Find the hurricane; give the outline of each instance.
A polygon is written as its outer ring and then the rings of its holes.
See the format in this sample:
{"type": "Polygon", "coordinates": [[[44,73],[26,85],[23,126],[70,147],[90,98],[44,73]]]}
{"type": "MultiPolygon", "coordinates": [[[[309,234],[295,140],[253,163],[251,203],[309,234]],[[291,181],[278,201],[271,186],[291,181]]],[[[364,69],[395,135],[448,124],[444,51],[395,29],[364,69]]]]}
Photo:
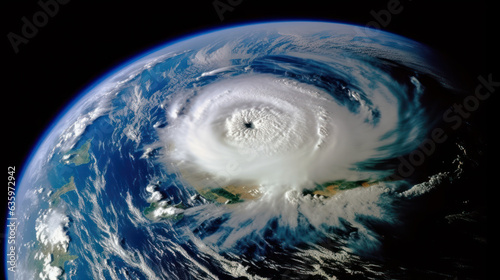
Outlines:
{"type": "Polygon", "coordinates": [[[158,130],[159,141],[151,145],[162,153],[159,160],[167,169],[207,198],[230,206],[187,210],[182,217],[192,232],[199,232],[198,224],[218,228],[212,233],[202,232],[203,241],[223,252],[265,254],[277,247],[293,248],[299,244],[313,244],[318,241],[339,242],[345,250],[364,255],[376,254],[380,243],[378,234],[361,221],[360,216],[372,223],[391,223],[391,213],[380,206],[383,200],[396,200],[401,196],[397,193],[385,194],[406,183],[389,180],[394,171],[394,165],[388,164],[417,148],[432,126],[433,111],[421,103],[427,86],[420,82],[419,76],[428,75],[365,53],[357,53],[345,48],[332,48],[326,53],[310,53],[311,45],[302,45],[303,50],[290,53],[283,50],[262,56],[243,59],[241,53],[229,52],[212,57],[210,64],[226,65],[229,60],[240,62],[201,73],[188,88],[175,92],[163,106],[167,109],[164,122],[158,130]],[[339,239],[334,230],[344,231],[349,236],[339,239]],[[341,189],[364,187],[371,190],[353,190],[343,193],[341,189]],[[217,215],[206,215],[213,210],[217,215]]]}
{"type": "Polygon", "coordinates": [[[163,45],[125,64],[88,89],[54,125],[32,157],[21,182],[17,203],[24,206],[19,232],[36,232],[18,236],[21,271],[13,279],[41,278],[92,279],[310,279],[407,279],[408,273],[421,277],[451,275],[456,272],[456,263],[468,263],[468,257],[455,258],[445,250],[426,261],[415,262],[416,256],[429,255],[436,243],[414,245],[416,228],[423,235],[428,233],[421,226],[430,205],[438,205],[443,192],[453,188],[473,160],[474,150],[464,137],[454,138],[462,129],[447,133],[446,153],[437,152],[443,147],[433,143],[433,154],[413,151],[425,149],[437,128],[443,125],[443,111],[462,93],[455,80],[445,69],[443,60],[427,46],[397,35],[346,24],[301,21],[255,24],[208,32],[163,45]],[[448,261],[438,269],[433,263],[436,259],[448,261]]]}
{"type": "MultiPolygon", "coordinates": [[[[398,82],[388,73],[362,57],[348,56],[341,50],[314,59],[283,55],[272,55],[250,61],[246,64],[203,73],[196,80],[196,85],[187,93],[181,92],[164,105],[167,109],[166,127],[159,129],[161,146],[164,151],[163,162],[190,184],[203,192],[222,187],[245,188],[252,190],[257,201],[228,210],[229,234],[216,242],[225,245],[236,243],[235,238],[264,230],[272,221],[279,220],[284,226],[276,229],[275,234],[282,230],[288,233],[287,239],[299,239],[311,224],[300,222],[300,215],[306,220],[321,219],[313,228],[320,228],[326,224],[335,224],[355,213],[331,213],[336,207],[329,204],[323,195],[319,199],[303,193],[337,181],[374,182],[391,175],[392,170],[374,167],[379,163],[393,159],[415,149],[426,133],[427,115],[419,102],[424,88],[413,74],[398,82]]],[[[326,197],[331,195],[336,191],[329,191],[326,186],[326,197]]],[[[376,207],[375,200],[360,202],[371,204],[376,207]]],[[[354,197],[352,204],[358,203],[354,197]]]]}
{"type": "Polygon", "coordinates": [[[234,181],[239,183],[287,187],[291,189],[309,187],[313,184],[343,179],[354,180],[366,180],[380,175],[355,167],[360,164],[395,157],[415,148],[415,140],[423,135],[421,124],[426,123],[421,108],[406,97],[406,91],[412,91],[416,100],[422,94],[418,80],[409,76],[407,85],[392,81],[389,76],[378,69],[361,64],[352,66],[348,73],[338,73],[333,65],[322,65],[312,78],[307,72],[316,61],[304,61],[298,57],[267,57],[264,61],[253,62],[250,67],[223,80],[217,80],[207,85],[199,86],[189,95],[182,95],[182,100],[174,100],[168,111],[168,126],[161,132],[165,146],[169,149],[167,161],[190,174],[209,173],[214,179],[225,181],[229,184],[234,181]],[[328,77],[331,81],[319,81],[315,85],[314,80],[323,77],[328,77]],[[401,113],[401,107],[409,103],[414,105],[401,113]],[[265,70],[282,68],[271,75],[265,70]],[[398,129],[404,122],[408,125],[404,131],[398,129]],[[297,69],[293,64],[304,65],[304,69],[297,69]],[[344,80],[333,77],[345,75],[344,80]]]}

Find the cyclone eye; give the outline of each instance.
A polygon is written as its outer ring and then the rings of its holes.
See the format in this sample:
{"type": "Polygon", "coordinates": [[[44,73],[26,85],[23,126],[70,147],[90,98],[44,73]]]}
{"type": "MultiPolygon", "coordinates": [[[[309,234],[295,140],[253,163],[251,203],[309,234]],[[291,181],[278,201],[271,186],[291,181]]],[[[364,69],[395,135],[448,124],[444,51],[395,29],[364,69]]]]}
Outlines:
{"type": "Polygon", "coordinates": [[[253,129],[255,128],[252,122],[250,121],[246,122],[244,122],[244,124],[245,128],[249,129],[253,129]]]}

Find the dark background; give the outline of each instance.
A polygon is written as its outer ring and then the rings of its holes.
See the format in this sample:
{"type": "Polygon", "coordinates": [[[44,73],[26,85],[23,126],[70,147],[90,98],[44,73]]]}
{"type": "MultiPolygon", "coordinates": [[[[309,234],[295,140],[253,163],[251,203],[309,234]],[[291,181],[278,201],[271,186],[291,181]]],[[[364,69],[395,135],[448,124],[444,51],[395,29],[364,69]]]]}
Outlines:
{"type": "MultiPolygon", "coordinates": [[[[63,5],[59,3],[59,10],[36,33],[26,44],[20,44],[16,54],[7,36],[11,32],[22,36],[23,16],[31,21],[35,13],[42,10],[36,0],[24,1],[4,0],[2,4],[2,47],[3,85],[7,86],[2,90],[4,151],[7,166],[16,166],[18,181],[24,163],[43,134],[59,114],[82,90],[115,67],[133,57],[161,44],[196,32],[233,25],[259,21],[307,19],[343,22],[364,26],[375,19],[371,11],[378,12],[386,8],[390,0],[374,1],[333,0],[325,1],[300,1],[218,0],[218,3],[232,3],[236,5],[222,14],[222,22],[214,7],[214,0],[190,1],[94,1],[72,0],[63,5]]],[[[383,29],[425,43],[455,62],[454,66],[460,73],[468,92],[472,94],[479,74],[485,77],[491,73],[494,81],[500,81],[498,58],[499,37],[498,10],[492,1],[448,1],[400,0],[401,12],[393,15],[383,29]]],[[[493,96],[474,113],[481,127],[488,131],[485,136],[490,138],[498,127],[495,111],[498,97],[493,96]]],[[[7,205],[4,198],[0,205],[7,205]]],[[[6,194],[6,189],[0,197],[6,194]]]]}

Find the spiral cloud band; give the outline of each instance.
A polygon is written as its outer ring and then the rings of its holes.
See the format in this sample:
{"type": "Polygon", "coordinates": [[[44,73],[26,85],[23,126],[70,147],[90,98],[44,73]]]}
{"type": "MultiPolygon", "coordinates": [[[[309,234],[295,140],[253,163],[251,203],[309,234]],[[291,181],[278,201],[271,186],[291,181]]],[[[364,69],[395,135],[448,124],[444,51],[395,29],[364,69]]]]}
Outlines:
{"type": "MultiPolygon", "coordinates": [[[[235,76],[222,79],[194,89],[191,94],[179,95],[168,108],[168,125],[162,132],[163,141],[168,147],[167,160],[190,179],[190,183],[196,186],[206,185],[207,177],[217,181],[217,185],[242,184],[264,187],[263,191],[299,189],[334,180],[362,180],[375,179],[376,173],[361,170],[355,166],[366,160],[381,159],[392,156],[395,145],[400,153],[403,147],[413,145],[411,136],[403,140],[394,132],[405,118],[398,107],[398,99],[406,95],[406,88],[393,82],[380,71],[374,73],[362,68],[367,66],[360,63],[353,66],[359,69],[351,72],[358,76],[355,90],[339,83],[335,90],[341,90],[343,95],[336,96],[321,87],[286,77],[246,70],[235,76]],[[370,80],[368,75],[376,76],[377,80],[370,80]]],[[[412,117],[418,116],[417,112],[413,111],[412,117]]],[[[419,82],[413,77],[414,84],[419,82]]]]}

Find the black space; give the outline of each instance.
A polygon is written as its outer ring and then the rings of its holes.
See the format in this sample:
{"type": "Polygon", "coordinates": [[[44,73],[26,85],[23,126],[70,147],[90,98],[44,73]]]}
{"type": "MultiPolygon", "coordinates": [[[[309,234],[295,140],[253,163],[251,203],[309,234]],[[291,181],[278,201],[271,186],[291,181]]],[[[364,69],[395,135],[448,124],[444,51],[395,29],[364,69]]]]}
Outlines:
{"type": "MultiPolygon", "coordinates": [[[[22,17],[32,20],[35,13],[42,10],[37,0],[23,1],[2,1],[2,47],[3,84],[7,86],[3,91],[3,132],[6,166],[16,166],[17,177],[35,144],[57,116],[83,89],[100,77],[127,60],[162,43],[177,39],[195,32],[232,25],[259,21],[307,19],[343,22],[364,26],[375,19],[371,13],[386,9],[389,2],[393,0],[359,1],[347,0],[328,1],[244,0],[216,0],[225,3],[240,3],[231,11],[225,11],[222,22],[214,7],[214,0],[192,1],[86,1],[72,0],[59,5],[59,11],[46,22],[26,44],[20,44],[17,55],[7,37],[10,32],[21,35],[23,24],[22,17]]],[[[477,0],[473,1],[446,0],[442,1],[400,0],[401,12],[392,16],[387,26],[382,29],[414,39],[430,46],[456,62],[455,67],[461,70],[464,79],[473,88],[476,84],[478,75],[488,76],[491,72],[495,81],[500,81],[500,67],[498,63],[498,41],[499,37],[498,10],[492,1],[477,0]]],[[[482,128],[498,129],[497,118],[493,113],[499,97],[493,96],[477,113],[482,128]]]]}

